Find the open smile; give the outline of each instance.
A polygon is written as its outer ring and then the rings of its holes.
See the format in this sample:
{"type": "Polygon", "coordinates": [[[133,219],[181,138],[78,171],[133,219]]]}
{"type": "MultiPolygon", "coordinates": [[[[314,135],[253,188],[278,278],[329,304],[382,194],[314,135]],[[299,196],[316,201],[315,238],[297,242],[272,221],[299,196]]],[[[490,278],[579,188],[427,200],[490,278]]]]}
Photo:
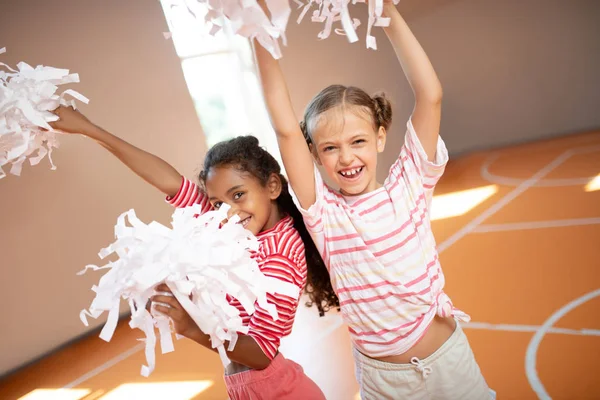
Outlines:
{"type": "Polygon", "coordinates": [[[359,179],[362,175],[364,168],[364,166],[359,166],[361,167],[357,167],[340,171],[338,173],[342,178],[345,181],[355,181],[359,179]]]}

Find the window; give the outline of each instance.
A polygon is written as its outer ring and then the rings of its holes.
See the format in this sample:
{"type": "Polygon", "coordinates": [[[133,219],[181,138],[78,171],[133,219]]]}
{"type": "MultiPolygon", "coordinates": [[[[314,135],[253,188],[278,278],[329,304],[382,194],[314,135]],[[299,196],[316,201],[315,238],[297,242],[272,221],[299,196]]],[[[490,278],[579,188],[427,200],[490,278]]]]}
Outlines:
{"type": "Polygon", "coordinates": [[[222,29],[213,36],[210,32],[212,25],[204,22],[208,10],[205,5],[197,2],[186,2],[190,10],[172,0],[161,0],[176,51],[180,58],[185,79],[206,137],[207,145],[211,147],[218,142],[242,135],[250,134],[256,136],[264,147],[282,164],[274,132],[271,125],[262,94],[258,72],[255,64],[250,41],[233,33],[231,28],[224,20],[222,29]]]}

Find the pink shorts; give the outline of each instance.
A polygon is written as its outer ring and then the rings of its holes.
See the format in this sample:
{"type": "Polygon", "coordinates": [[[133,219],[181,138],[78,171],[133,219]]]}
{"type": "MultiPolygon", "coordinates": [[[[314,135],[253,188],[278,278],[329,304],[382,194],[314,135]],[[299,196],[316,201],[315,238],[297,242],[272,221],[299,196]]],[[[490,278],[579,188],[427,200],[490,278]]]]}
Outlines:
{"type": "Polygon", "coordinates": [[[301,366],[294,362],[285,358],[282,354],[278,354],[271,362],[269,366],[263,370],[251,370],[224,376],[230,400],[325,400],[325,396],[318,386],[309,377],[305,375],[301,366]]]}

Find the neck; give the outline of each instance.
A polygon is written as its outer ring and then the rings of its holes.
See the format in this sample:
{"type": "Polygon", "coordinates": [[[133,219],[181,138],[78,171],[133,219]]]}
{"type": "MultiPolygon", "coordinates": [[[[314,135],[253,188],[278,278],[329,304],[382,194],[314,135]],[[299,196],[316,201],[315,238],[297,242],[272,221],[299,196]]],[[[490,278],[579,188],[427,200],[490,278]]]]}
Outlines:
{"type": "Polygon", "coordinates": [[[281,212],[279,206],[274,200],[271,205],[271,211],[269,215],[269,217],[266,223],[263,227],[261,231],[265,231],[270,229],[274,227],[283,217],[283,213],[281,212]]]}
{"type": "Polygon", "coordinates": [[[374,181],[370,182],[367,186],[362,192],[356,193],[349,193],[347,192],[342,189],[340,189],[340,193],[345,196],[347,197],[358,196],[366,194],[376,190],[384,186],[380,183],[374,180],[374,181]]]}

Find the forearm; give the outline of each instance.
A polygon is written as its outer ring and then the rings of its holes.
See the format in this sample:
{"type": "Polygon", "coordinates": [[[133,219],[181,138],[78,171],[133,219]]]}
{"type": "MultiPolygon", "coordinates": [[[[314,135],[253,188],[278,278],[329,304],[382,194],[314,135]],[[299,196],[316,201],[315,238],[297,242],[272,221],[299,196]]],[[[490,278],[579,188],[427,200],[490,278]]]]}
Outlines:
{"type": "Polygon", "coordinates": [[[181,184],[182,177],[176,169],[162,159],[131,144],[95,125],[91,125],[81,133],[94,140],[113,154],[122,162],[136,174],[168,196],[174,196],[178,191],[181,184]]]}
{"type": "Polygon", "coordinates": [[[255,40],[253,45],[261,80],[264,97],[274,130],[279,136],[294,135],[301,134],[298,121],[294,111],[285,79],[278,61],[259,43],[255,40]]]}
{"type": "MultiPolygon", "coordinates": [[[[237,342],[233,350],[227,352],[228,357],[233,361],[246,366],[250,368],[259,370],[268,367],[270,361],[255,340],[250,336],[239,334],[237,342]]],[[[209,336],[205,334],[198,328],[194,333],[190,334],[188,338],[209,349],[217,353],[217,349],[213,348],[209,336]]],[[[223,345],[227,348],[227,342],[223,345]]]]}
{"type": "Polygon", "coordinates": [[[383,16],[391,19],[389,26],[384,29],[393,47],[399,61],[413,91],[417,101],[440,102],[442,97],[442,87],[435,71],[428,57],[423,49],[399,12],[394,4],[390,2],[384,5],[383,16]]]}

